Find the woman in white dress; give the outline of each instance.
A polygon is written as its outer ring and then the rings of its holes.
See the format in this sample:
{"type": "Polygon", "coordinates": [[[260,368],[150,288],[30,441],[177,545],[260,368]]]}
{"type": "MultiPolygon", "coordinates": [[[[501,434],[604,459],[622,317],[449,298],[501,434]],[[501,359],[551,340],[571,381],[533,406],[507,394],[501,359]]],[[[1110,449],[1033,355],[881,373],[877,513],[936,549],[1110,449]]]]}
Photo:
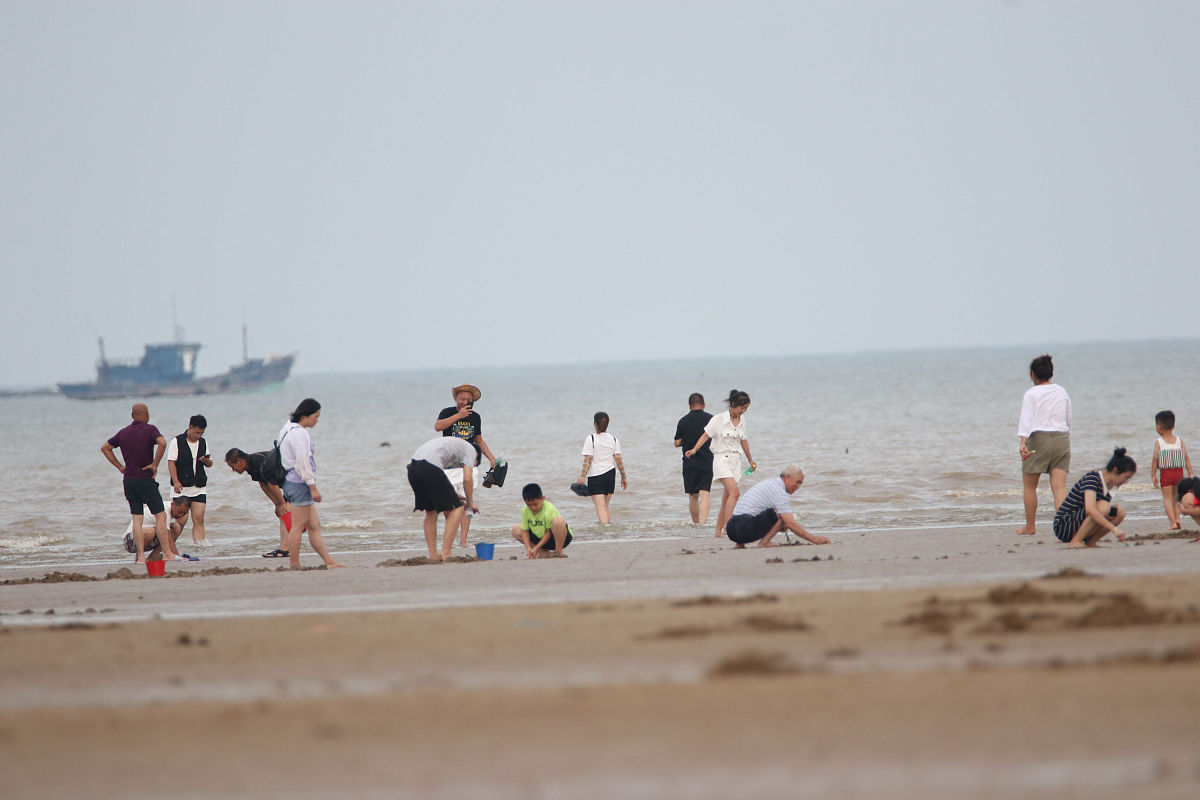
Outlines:
{"type": "Polygon", "coordinates": [[[712,442],[710,450],[713,454],[713,477],[721,482],[724,489],[715,536],[725,536],[725,526],[731,516],[740,494],[738,480],[742,472],[740,452],[744,452],[752,473],[757,467],[751,455],[745,423],[743,418],[750,404],[750,398],[747,392],[733,389],[726,400],[730,410],[713,416],[706,425],[694,448],[684,454],[689,458],[708,441],[712,442]]]}

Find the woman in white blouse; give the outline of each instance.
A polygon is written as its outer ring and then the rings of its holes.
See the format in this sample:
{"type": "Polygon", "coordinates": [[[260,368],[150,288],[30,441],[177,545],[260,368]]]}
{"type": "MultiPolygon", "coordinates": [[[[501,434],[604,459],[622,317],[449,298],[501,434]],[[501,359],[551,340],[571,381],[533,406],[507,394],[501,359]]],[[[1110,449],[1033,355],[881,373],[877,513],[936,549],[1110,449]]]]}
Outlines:
{"type": "Polygon", "coordinates": [[[1070,464],[1071,401],[1065,390],[1060,386],[1051,382],[1053,375],[1053,363],[1050,355],[1041,355],[1030,363],[1030,375],[1034,385],[1024,395],[1018,424],[1019,454],[1022,461],[1023,495],[1025,514],[1025,525],[1015,530],[1018,535],[1033,535],[1036,531],[1037,490],[1041,475],[1048,473],[1056,511],[1061,506],[1067,494],[1066,482],[1070,464]]]}
{"type": "Polygon", "coordinates": [[[333,559],[324,544],[320,529],[320,521],[315,503],[321,502],[322,496],[316,484],[315,448],[308,431],[317,424],[321,411],[320,403],[312,398],[305,398],[290,415],[290,420],[280,431],[278,440],[282,466],[288,470],[282,492],[291,509],[292,523],[288,535],[288,552],[291,569],[300,569],[299,553],[302,533],[307,529],[310,543],[329,569],[344,566],[333,559]]]}

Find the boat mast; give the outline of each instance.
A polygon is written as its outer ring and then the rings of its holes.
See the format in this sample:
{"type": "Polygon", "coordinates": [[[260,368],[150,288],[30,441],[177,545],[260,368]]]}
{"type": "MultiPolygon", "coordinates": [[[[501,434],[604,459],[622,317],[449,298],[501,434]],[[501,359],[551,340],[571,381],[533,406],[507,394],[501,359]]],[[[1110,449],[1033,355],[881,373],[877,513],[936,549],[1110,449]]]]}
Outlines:
{"type": "Polygon", "coordinates": [[[104,347],[103,337],[98,337],[99,353],[100,357],[97,367],[97,373],[101,382],[107,381],[108,375],[108,367],[104,347]]]}
{"type": "Polygon", "coordinates": [[[180,344],[183,340],[183,330],[178,323],[178,320],[176,308],[176,300],[174,292],[172,292],[172,319],[175,342],[180,344]]]}

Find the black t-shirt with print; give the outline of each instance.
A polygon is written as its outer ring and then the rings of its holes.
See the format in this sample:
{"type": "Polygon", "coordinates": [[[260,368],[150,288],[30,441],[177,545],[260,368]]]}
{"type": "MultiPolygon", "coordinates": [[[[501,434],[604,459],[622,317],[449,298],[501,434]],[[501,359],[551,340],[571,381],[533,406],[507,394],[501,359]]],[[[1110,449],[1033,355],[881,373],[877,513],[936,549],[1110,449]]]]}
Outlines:
{"type": "MultiPolygon", "coordinates": [[[[481,419],[479,413],[472,410],[467,416],[454,422],[448,427],[442,431],[444,437],[454,437],[461,438],[475,444],[474,440],[476,436],[481,435],[481,419]]],[[[459,412],[456,407],[449,407],[442,410],[438,416],[439,420],[452,417],[459,412]]]]}

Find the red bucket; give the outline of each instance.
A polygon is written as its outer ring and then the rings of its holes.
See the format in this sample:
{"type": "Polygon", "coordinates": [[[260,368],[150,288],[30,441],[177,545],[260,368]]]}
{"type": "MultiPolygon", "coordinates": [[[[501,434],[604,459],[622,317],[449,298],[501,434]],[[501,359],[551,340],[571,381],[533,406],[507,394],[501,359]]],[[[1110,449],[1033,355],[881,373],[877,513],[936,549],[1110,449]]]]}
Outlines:
{"type": "Polygon", "coordinates": [[[165,568],[166,562],[162,560],[150,560],[146,562],[147,573],[151,577],[163,577],[165,574],[165,568]]]}

